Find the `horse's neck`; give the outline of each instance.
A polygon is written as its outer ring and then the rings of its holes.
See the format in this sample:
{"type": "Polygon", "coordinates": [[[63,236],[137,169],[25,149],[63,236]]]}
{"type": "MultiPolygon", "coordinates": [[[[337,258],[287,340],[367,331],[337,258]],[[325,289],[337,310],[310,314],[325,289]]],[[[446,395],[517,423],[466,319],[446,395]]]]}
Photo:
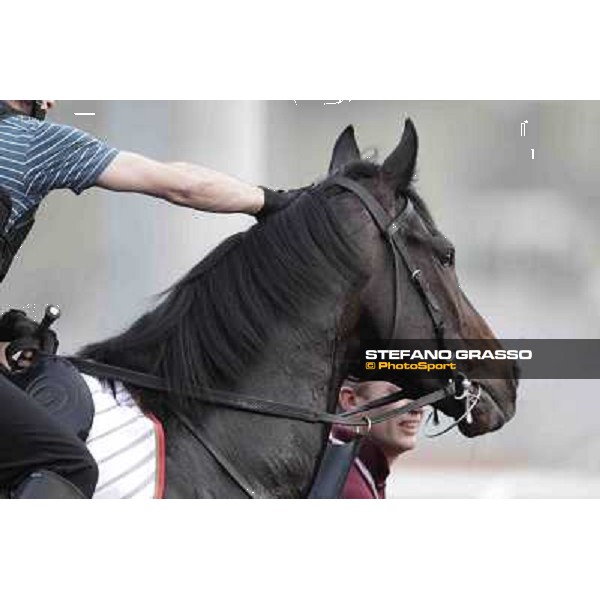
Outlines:
{"type": "MultiPolygon", "coordinates": [[[[345,350],[345,333],[356,311],[349,288],[344,295],[333,297],[305,317],[314,325],[301,335],[288,324],[273,324],[273,332],[267,347],[254,366],[230,390],[237,393],[259,397],[277,402],[307,407],[322,411],[334,409],[345,350]]],[[[314,475],[327,435],[326,426],[296,422],[281,418],[264,416],[196,405],[194,418],[201,421],[218,447],[257,489],[266,488],[276,497],[292,497],[305,495],[314,475]]],[[[177,431],[177,444],[169,449],[167,469],[167,494],[170,486],[184,496],[232,497],[243,496],[238,488],[200,447],[197,441],[177,431]],[[181,472],[181,464],[186,464],[186,473],[181,472]]]]}
{"type": "MultiPolygon", "coordinates": [[[[273,323],[268,343],[253,365],[228,389],[239,393],[323,411],[334,409],[343,372],[342,364],[346,351],[346,344],[358,320],[358,297],[364,276],[358,273],[354,280],[344,282],[304,315],[301,327],[290,323],[273,323]]],[[[295,497],[305,495],[312,480],[327,438],[328,428],[324,426],[200,405],[196,405],[194,418],[201,421],[210,433],[211,439],[256,487],[267,488],[274,497],[295,497]]],[[[167,489],[178,489],[181,495],[207,497],[243,497],[241,491],[189,435],[176,431],[177,443],[170,445],[168,459],[173,467],[170,475],[167,463],[167,489]],[[180,465],[186,465],[184,473],[180,465]]],[[[374,234],[361,226],[360,220],[367,221],[366,217],[354,202],[340,203],[339,217],[353,243],[364,250],[366,261],[374,234]]]]}

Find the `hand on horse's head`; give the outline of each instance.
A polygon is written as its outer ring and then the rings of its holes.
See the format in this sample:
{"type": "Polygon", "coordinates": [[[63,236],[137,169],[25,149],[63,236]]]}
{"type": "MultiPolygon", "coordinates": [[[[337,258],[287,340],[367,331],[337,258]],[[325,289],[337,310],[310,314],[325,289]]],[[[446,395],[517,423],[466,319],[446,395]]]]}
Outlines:
{"type": "Polygon", "coordinates": [[[305,187],[286,191],[282,190],[273,190],[266,187],[262,187],[264,194],[264,204],[260,211],[256,214],[256,218],[261,221],[286,208],[296,200],[307,188],[305,187]]]}

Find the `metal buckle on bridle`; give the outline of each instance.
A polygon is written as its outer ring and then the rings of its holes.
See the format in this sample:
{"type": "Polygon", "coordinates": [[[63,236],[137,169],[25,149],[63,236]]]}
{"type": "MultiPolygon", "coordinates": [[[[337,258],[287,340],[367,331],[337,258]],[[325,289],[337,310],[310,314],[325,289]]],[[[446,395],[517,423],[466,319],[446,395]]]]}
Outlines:
{"type": "Polygon", "coordinates": [[[364,415],[363,414],[362,418],[365,422],[365,424],[363,425],[357,425],[355,428],[355,434],[358,436],[365,436],[369,434],[371,430],[373,425],[372,421],[368,416],[364,415]],[[361,431],[361,427],[366,427],[366,431],[361,431]]]}
{"type": "Polygon", "coordinates": [[[467,423],[471,425],[473,421],[472,410],[478,402],[481,394],[481,386],[477,383],[470,381],[466,376],[462,375],[460,379],[459,385],[461,389],[460,394],[458,388],[454,398],[457,400],[465,400],[465,411],[464,416],[467,423]],[[476,389],[475,393],[472,389],[476,389]]]}

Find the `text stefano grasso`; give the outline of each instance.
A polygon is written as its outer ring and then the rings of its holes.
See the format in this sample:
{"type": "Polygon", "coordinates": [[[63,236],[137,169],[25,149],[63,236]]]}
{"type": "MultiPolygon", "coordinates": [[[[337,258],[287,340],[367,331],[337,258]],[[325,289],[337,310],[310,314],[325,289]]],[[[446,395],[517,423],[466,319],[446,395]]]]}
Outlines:
{"type": "Polygon", "coordinates": [[[502,349],[490,350],[435,350],[402,350],[396,349],[372,350],[365,350],[365,360],[372,360],[450,360],[454,359],[459,360],[531,360],[533,357],[533,351],[524,349],[522,350],[506,350],[502,349]]]}

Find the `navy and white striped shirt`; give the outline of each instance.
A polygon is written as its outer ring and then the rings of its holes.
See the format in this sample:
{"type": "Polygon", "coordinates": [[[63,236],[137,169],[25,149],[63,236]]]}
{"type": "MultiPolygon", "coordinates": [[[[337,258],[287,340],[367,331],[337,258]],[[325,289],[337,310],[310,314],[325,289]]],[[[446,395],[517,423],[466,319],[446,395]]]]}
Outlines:
{"type": "Polygon", "coordinates": [[[39,120],[23,115],[15,115],[0,119],[0,183],[9,193],[13,202],[11,216],[7,225],[7,230],[28,210],[38,207],[40,203],[51,190],[69,188],[77,194],[94,185],[97,179],[119,151],[84,132],[72,127],[39,120]]]}

